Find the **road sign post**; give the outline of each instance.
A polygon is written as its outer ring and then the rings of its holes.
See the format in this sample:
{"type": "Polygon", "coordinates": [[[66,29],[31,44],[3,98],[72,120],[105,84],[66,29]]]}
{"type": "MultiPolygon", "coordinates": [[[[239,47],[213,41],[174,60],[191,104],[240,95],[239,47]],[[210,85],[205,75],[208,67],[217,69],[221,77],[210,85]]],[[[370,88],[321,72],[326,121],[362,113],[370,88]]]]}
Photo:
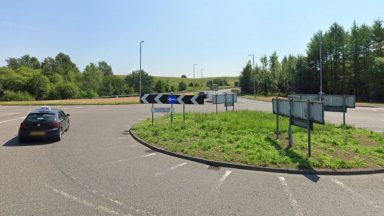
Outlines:
{"type": "Polygon", "coordinates": [[[311,157],[311,107],[310,100],[308,100],[307,103],[307,119],[308,117],[307,123],[308,139],[308,157],[311,157]]]}
{"type": "Polygon", "coordinates": [[[288,133],[289,139],[289,147],[291,148],[293,145],[292,124],[292,113],[293,99],[290,99],[289,102],[290,107],[289,112],[289,127],[288,132],[289,134],[288,133]]]}
{"type": "MultiPolygon", "coordinates": [[[[154,124],[154,112],[150,112],[152,113],[152,127],[154,124]]],[[[154,109],[154,104],[152,102],[152,109],[154,109]]]]}
{"type": "Polygon", "coordinates": [[[225,102],[224,101],[226,112],[228,111],[227,97],[227,93],[225,91],[224,96],[225,100],[224,98],[225,102]]]}
{"type": "Polygon", "coordinates": [[[218,112],[218,106],[217,99],[218,101],[218,96],[219,95],[215,94],[216,106],[216,115],[218,112]]]}
{"type": "Polygon", "coordinates": [[[276,117],[276,134],[278,140],[279,137],[279,101],[277,96],[276,99],[276,110],[277,108],[276,117]]]}
{"type": "Polygon", "coordinates": [[[185,126],[185,104],[183,104],[183,122],[185,126]]]}

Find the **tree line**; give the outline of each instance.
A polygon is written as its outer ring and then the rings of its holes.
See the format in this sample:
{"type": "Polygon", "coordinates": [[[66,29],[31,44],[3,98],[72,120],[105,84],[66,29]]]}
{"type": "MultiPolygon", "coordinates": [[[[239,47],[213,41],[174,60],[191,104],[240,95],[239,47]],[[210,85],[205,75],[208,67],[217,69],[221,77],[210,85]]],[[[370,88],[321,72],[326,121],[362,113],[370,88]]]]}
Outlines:
{"type": "Polygon", "coordinates": [[[365,24],[359,25],[354,22],[351,28],[347,31],[344,27],[337,23],[332,24],[327,31],[315,33],[310,40],[305,54],[295,56],[293,55],[284,56],[280,62],[276,52],[272,53],[268,58],[265,54],[260,60],[254,69],[249,61],[243,69],[239,78],[242,93],[254,93],[266,95],[273,95],[277,94],[286,95],[294,93],[306,93],[317,94],[320,90],[320,66],[323,72],[323,91],[327,94],[354,94],[361,101],[369,101],[384,102],[384,28],[382,19],[376,19],[371,26],[365,24]],[[320,62],[320,43],[321,45],[321,54],[322,58],[320,62]]]}
{"type": "MultiPolygon", "coordinates": [[[[54,58],[48,57],[41,62],[35,56],[25,55],[19,58],[10,58],[6,59],[7,66],[0,68],[0,100],[12,101],[13,100],[32,100],[55,99],[86,98],[114,95],[125,95],[134,94],[139,92],[139,79],[140,75],[139,71],[134,71],[130,74],[124,77],[114,75],[111,67],[107,62],[103,61],[88,64],[83,71],[79,70],[75,63],[71,60],[70,56],[63,53],[59,53],[54,58]]],[[[156,91],[163,92],[181,90],[185,90],[187,87],[186,83],[181,83],[177,86],[168,85],[168,82],[160,80],[154,83],[154,78],[144,71],[142,71],[142,92],[147,93],[156,91]]]]}

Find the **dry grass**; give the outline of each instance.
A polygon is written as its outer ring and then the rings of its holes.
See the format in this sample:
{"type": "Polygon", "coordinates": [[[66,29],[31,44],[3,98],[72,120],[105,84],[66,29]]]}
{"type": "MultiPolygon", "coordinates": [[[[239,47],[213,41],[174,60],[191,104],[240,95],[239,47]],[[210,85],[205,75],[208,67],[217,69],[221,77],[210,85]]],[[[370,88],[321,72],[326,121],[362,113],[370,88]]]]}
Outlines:
{"type": "Polygon", "coordinates": [[[134,104],[139,103],[139,98],[137,97],[124,97],[122,98],[107,98],[85,99],[74,99],[56,100],[52,100],[30,101],[13,101],[7,102],[9,101],[4,101],[0,102],[0,105],[109,105],[130,104],[134,104]]]}

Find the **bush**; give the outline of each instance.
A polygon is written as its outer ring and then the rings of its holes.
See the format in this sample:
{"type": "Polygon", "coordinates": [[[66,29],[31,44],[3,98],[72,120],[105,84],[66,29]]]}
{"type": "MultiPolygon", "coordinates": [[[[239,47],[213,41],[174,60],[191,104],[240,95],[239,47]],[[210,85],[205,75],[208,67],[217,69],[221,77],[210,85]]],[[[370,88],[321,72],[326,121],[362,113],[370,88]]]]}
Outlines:
{"type": "Polygon", "coordinates": [[[79,89],[74,83],[66,82],[67,83],[62,83],[56,86],[55,90],[57,95],[62,99],[66,99],[77,98],[79,95],[79,89]]]}
{"type": "Polygon", "coordinates": [[[5,90],[1,99],[1,100],[6,101],[31,101],[36,100],[27,92],[19,92],[21,91],[16,92],[8,90],[5,90]]]}

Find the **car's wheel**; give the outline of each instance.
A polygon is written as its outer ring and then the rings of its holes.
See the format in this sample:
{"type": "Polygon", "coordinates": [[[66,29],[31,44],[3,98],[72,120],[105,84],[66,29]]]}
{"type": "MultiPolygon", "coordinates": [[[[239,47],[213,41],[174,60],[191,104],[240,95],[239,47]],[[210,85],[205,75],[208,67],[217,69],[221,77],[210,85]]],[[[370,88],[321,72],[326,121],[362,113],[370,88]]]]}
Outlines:
{"type": "Polygon", "coordinates": [[[70,122],[68,122],[67,127],[65,131],[69,131],[70,126],[70,122]]]}
{"type": "Polygon", "coordinates": [[[61,127],[58,135],[56,139],[56,141],[60,141],[62,138],[62,132],[63,134],[61,127]]]}

